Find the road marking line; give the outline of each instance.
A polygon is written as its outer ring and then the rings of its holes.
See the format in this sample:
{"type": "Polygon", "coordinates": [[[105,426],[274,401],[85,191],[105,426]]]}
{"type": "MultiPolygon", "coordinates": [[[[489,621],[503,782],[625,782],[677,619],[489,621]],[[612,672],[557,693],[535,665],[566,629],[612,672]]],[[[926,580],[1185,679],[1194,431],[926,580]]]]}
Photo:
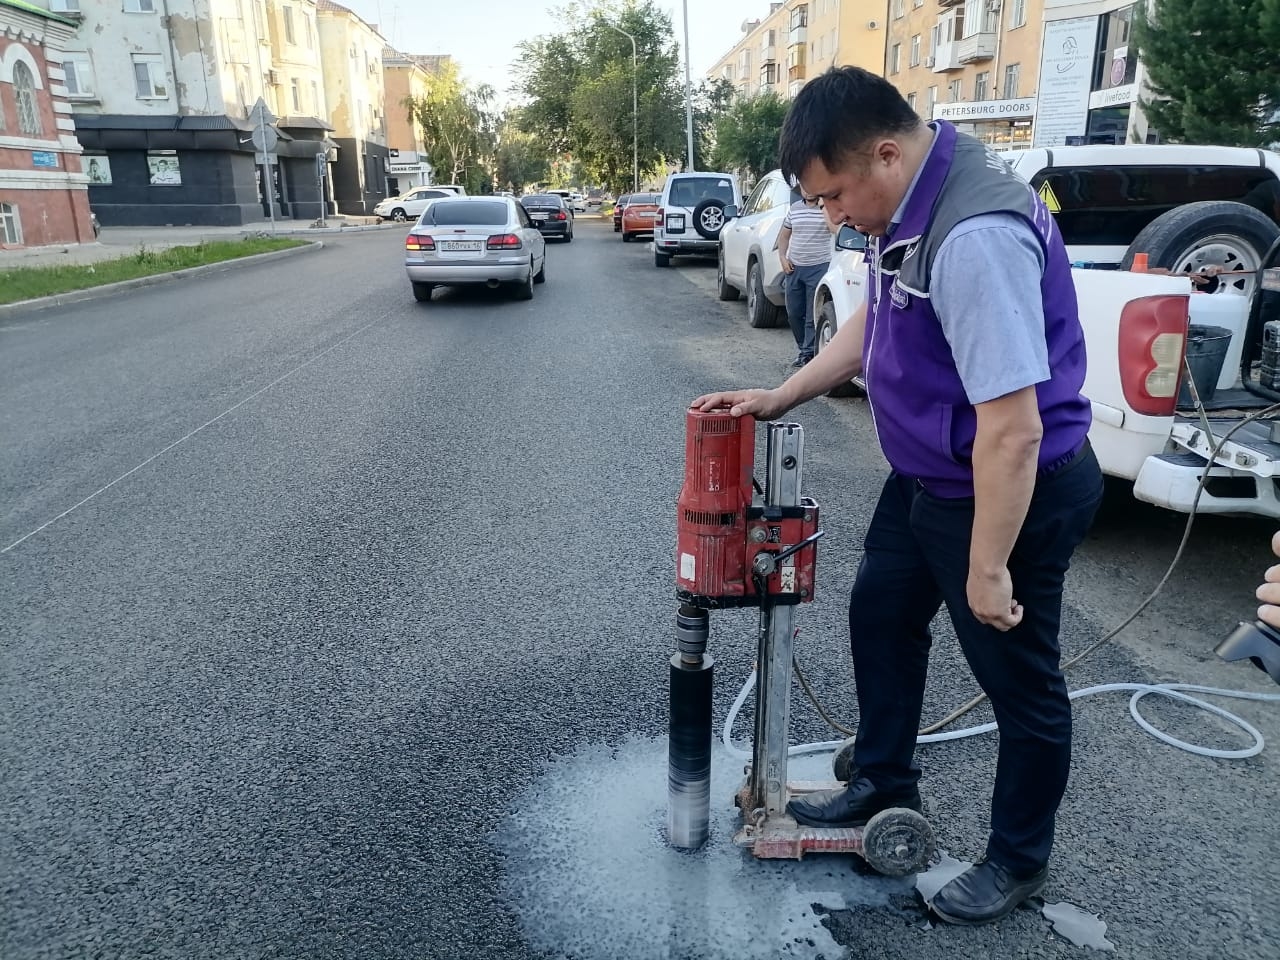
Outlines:
{"type": "Polygon", "coordinates": [[[158,458],[299,371],[325,356],[373,326],[384,321],[387,317],[382,317],[358,329],[269,383],[162,449],[126,472],[92,493],[79,502],[0,550],[0,554],[6,553],[59,520],[67,516],[115,485],[145,467],[158,458]]]}

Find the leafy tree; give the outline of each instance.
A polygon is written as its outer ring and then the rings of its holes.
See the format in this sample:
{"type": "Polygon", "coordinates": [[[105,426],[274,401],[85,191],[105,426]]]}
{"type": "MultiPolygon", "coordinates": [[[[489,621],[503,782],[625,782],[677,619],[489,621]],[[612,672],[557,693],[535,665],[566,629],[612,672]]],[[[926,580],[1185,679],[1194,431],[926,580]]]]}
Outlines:
{"type": "Polygon", "coordinates": [[[773,91],[767,91],[756,95],[735,100],[717,122],[715,128],[716,147],[714,161],[717,167],[745,172],[752,181],[777,167],[780,133],[789,104],[773,91]]]}
{"type": "Polygon", "coordinates": [[[519,129],[519,116],[517,112],[505,117],[499,134],[495,160],[495,175],[499,188],[518,193],[524,192],[526,187],[547,180],[550,170],[550,158],[543,144],[535,136],[519,129]]]}
{"type": "Polygon", "coordinates": [[[562,22],[578,25],[560,35],[539,37],[520,44],[517,89],[528,101],[521,113],[521,128],[539,138],[553,154],[568,154],[582,165],[585,177],[616,189],[628,189],[632,180],[634,122],[641,171],[662,167],[669,157],[683,158],[686,151],[684,99],[679,56],[669,15],[649,0],[594,0],[586,5],[572,3],[559,13],[562,22]],[[634,72],[631,41],[610,26],[615,26],[636,38],[636,60],[634,72]],[[638,106],[633,116],[633,76],[638,106]]]}
{"type": "Polygon", "coordinates": [[[1149,121],[1165,138],[1181,142],[1263,147],[1280,139],[1280,15],[1280,0],[1151,0],[1147,12],[1136,11],[1134,38],[1146,68],[1147,82],[1157,99],[1141,101],[1149,121]]]}
{"type": "Polygon", "coordinates": [[[417,98],[409,97],[403,102],[422,129],[426,152],[436,172],[437,180],[464,184],[470,192],[485,192],[484,185],[491,184],[498,119],[493,109],[495,90],[487,84],[470,87],[464,84],[454,63],[449,62],[428,79],[426,94],[417,98]]]}

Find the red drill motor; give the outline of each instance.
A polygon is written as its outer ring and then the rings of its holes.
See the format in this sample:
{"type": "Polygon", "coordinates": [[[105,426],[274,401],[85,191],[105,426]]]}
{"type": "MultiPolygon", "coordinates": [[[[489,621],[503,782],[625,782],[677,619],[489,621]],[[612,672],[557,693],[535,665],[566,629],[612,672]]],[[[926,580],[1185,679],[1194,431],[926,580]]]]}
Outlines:
{"type": "MultiPolygon", "coordinates": [[[[810,498],[799,498],[793,506],[756,502],[753,474],[755,446],[755,419],[749,416],[733,417],[726,409],[707,412],[691,409],[687,414],[685,477],[678,503],[677,566],[677,595],[684,603],[703,609],[800,603],[813,600],[816,551],[802,549],[818,539],[818,505],[810,498]]],[[[795,475],[798,464],[785,465],[788,473],[795,475]]]]}

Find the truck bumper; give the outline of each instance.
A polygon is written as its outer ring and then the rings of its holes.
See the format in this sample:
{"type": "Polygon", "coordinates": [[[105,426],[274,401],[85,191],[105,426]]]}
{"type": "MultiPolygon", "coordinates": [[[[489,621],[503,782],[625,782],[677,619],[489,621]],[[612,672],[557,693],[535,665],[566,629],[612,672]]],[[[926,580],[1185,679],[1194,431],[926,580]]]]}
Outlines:
{"type": "Polygon", "coordinates": [[[1135,498],[1182,513],[1189,513],[1195,503],[1197,513],[1263,517],[1280,520],[1280,502],[1274,481],[1245,471],[1216,466],[1208,469],[1208,478],[1197,505],[1195,500],[1201,477],[1208,467],[1208,460],[1196,454],[1186,452],[1164,454],[1148,458],[1139,472],[1134,488],[1135,498]]]}

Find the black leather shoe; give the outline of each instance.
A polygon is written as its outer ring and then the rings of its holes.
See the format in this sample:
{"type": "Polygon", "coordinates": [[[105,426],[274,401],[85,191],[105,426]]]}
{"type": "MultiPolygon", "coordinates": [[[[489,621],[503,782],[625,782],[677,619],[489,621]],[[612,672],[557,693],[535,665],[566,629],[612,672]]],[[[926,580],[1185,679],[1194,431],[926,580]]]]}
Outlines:
{"type": "Polygon", "coordinates": [[[913,786],[908,792],[891,794],[877,791],[867,778],[859,777],[851,782],[847,788],[810,793],[792,800],[787,804],[786,811],[800,823],[811,826],[832,828],[862,826],[874,815],[888,808],[905,808],[923,813],[919,791],[913,786]]]}
{"type": "Polygon", "coordinates": [[[1041,892],[1047,881],[1049,869],[1048,864],[1027,878],[1017,877],[1005,867],[993,861],[983,859],[942,887],[934,897],[930,907],[937,916],[946,922],[963,925],[977,925],[996,921],[1008,915],[1020,904],[1041,892]]]}

